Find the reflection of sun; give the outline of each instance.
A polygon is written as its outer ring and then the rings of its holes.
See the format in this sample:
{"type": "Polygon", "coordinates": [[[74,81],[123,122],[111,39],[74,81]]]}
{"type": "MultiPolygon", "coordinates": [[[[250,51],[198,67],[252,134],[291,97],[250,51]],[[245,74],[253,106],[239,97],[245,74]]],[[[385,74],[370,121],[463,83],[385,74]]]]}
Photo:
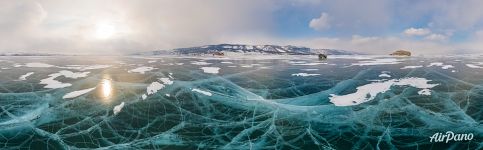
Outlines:
{"type": "Polygon", "coordinates": [[[103,79],[101,82],[102,90],[102,96],[105,98],[107,98],[111,96],[112,92],[112,87],[111,80],[107,79],[103,79]]]}
{"type": "Polygon", "coordinates": [[[113,82],[109,75],[108,74],[104,74],[103,77],[99,83],[98,88],[98,94],[97,94],[100,98],[100,100],[104,103],[110,103],[114,94],[114,89],[113,82]]]}
{"type": "Polygon", "coordinates": [[[114,23],[110,22],[97,22],[95,26],[95,32],[94,34],[96,38],[101,39],[107,39],[111,38],[118,32],[118,28],[116,27],[114,23]]]}

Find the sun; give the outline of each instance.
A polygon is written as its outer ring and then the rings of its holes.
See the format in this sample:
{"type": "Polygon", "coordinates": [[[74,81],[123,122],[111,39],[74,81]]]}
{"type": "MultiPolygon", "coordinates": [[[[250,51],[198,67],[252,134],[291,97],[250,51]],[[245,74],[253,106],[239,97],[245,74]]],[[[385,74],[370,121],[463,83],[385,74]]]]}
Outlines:
{"type": "Polygon", "coordinates": [[[118,31],[118,28],[113,23],[109,22],[100,22],[95,25],[95,32],[94,34],[96,38],[101,39],[108,39],[113,38],[118,31]]]}

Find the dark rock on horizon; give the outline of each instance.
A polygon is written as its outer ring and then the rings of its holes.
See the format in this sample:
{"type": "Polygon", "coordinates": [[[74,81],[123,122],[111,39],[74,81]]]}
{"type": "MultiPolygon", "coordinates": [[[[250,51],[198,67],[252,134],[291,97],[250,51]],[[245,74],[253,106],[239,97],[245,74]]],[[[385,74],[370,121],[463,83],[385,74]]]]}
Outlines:
{"type": "Polygon", "coordinates": [[[411,52],[406,50],[398,50],[394,52],[389,55],[396,56],[411,56],[411,52]]]}

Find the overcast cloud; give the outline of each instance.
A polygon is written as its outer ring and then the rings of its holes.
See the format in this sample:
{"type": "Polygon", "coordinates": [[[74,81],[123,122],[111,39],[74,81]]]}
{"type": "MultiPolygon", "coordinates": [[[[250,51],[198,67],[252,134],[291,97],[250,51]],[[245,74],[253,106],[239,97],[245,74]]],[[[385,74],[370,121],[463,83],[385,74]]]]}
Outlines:
{"type": "Polygon", "coordinates": [[[123,54],[135,52],[224,43],[253,44],[270,44],[307,46],[313,48],[332,48],[379,54],[385,54],[397,49],[410,49],[420,54],[469,52],[482,53],[483,17],[483,1],[474,0],[453,1],[449,0],[404,1],[371,0],[367,1],[349,0],[328,1],[306,0],[246,0],[242,1],[228,0],[175,0],[145,0],[141,1],[123,0],[84,0],[80,1],[50,0],[1,0],[0,5],[0,52],[38,52],[88,54],[123,54]]]}

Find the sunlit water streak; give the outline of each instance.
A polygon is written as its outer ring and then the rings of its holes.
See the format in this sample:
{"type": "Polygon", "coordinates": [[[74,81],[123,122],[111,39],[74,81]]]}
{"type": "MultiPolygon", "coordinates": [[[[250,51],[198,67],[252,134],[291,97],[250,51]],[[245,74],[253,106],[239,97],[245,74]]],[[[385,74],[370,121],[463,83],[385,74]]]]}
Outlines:
{"type": "Polygon", "coordinates": [[[100,87],[99,96],[102,98],[103,102],[108,103],[112,100],[113,94],[114,88],[113,90],[112,79],[107,75],[106,74],[100,82],[100,87]]]}

